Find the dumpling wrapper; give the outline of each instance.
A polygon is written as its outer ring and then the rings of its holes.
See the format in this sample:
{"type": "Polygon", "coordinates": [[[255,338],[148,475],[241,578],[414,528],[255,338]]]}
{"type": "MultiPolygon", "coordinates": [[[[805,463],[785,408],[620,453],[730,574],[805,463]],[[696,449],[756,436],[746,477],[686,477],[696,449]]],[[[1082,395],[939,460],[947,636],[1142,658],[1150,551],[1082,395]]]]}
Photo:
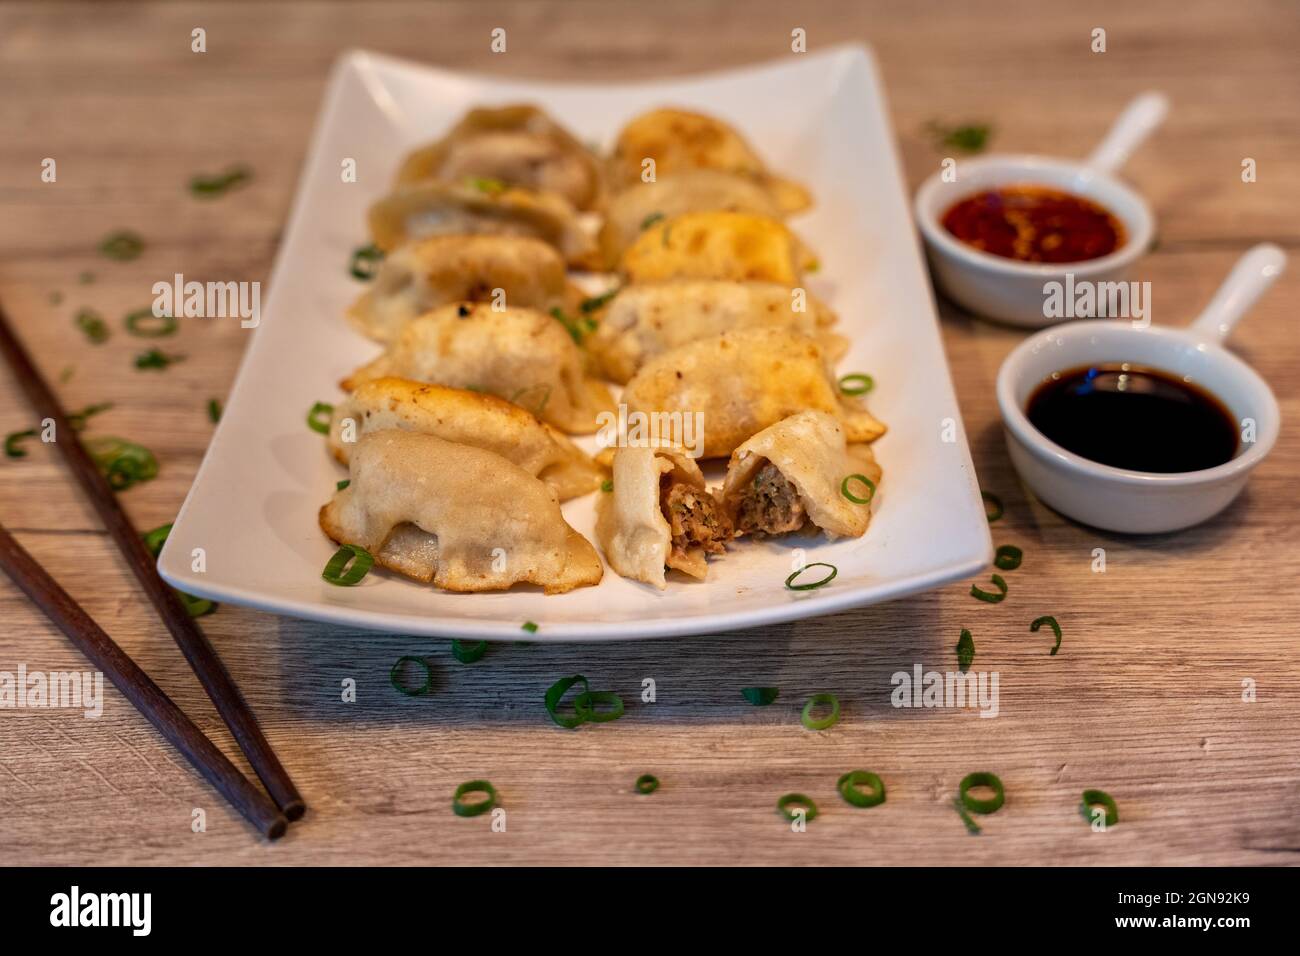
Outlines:
{"type": "Polygon", "coordinates": [[[772,218],[737,212],[713,211],[687,213],[657,222],[642,232],[623,255],[620,270],[628,283],[641,283],[690,278],[741,281],[769,281],[791,286],[799,285],[803,272],[815,266],[816,259],[797,237],[782,223],[772,218]]]}
{"type": "Polygon", "coordinates": [[[625,385],[648,360],[678,346],[732,329],[753,328],[787,329],[819,340],[831,362],[839,359],[847,349],[846,340],[826,330],[837,318],[823,302],[804,291],[802,311],[795,311],[794,289],[776,283],[756,282],[740,283],[715,280],[681,280],[623,287],[595,315],[599,324],[583,343],[604,376],[625,385]]]}
{"type": "Polygon", "coordinates": [[[500,289],[504,305],[534,308],[548,312],[557,306],[569,314],[581,300],[581,293],[568,282],[564,260],[553,247],[538,239],[518,236],[481,235],[477,236],[436,236],[401,245],[385,258],[369,288],[351,305],[347,316],[362,333],[381,342],[391,342],[406,323],[436,307],[462,301],[493,302],[496,289],[500,289]]]}
{"type": "Polygon", "coordinates": [[[600,582],[604,570],[594,547],[563,519],[555,490],[512,463],[490,451],[398,428],[368,433],[358,443],[351,456],[350,482],[319,511],[320,526],[333,541],[365,547],[379,565],[414,579],[453,591],[472,592],[501,590],[522,582],[541,585],[549,595],[600,582]]]}
{"type": "Polygon", "coordinates": [[[690,212],[717,210],[747,213],[778,219],[783,212],[768,193],[750,177],[711,169],[690,169],[650,182],[640,182],[618,193],[608,201],[600,236],[602,253],[611,268],[617,267],[623,254],[637,239],[644,230],[658,221],[690,212]]]}
{"type": "Polygon", "coordinates": [[[563,325],[552,316],[527,308],[508,308],[499,311],[484,303],[462,303],[440,307],[408,323],[384,354],[353,372],[340,385],[349,392],[366,382],[389,376],[491,393],[526,408],[538,418],[572,435],[597,432],[599,412],[612,410],[613,400],[607,385],[585,374],[585,357],[563,325]]]}
{"type": "Polygon", "coordinates": [[[327,445],[337,460],[347,465],[358,440],[366,434],[383,429],[399,428],[493,451],[554,488],[562,501],[595,491],[605,478],[605,471],[555,428],[536,419],[531,413],[494,395],[386,376],[363,384],[334,409],[327,445]]]}
{"type": "Polygon", "coordinates": [[[862,475],[878,488],[882,473],[868,445],[847,445],[844,427],[833,415],[818,411],[803,411],[770,426],[744,442],[731,456],[721,496],[724,509],[737,534],[777,534],[800,529],[807,520],[831,537],[859,537],[866,532],[871,516],[870,500],[875,494],[859,480],[849,482],[849,492],[869,503],[856,503],[843,494],[844,480],[851,475],[862,475]]]}
{"type": "Polygon", "coordinates": [[[666,587],[665,568],[674,568],[700,580],[707,574],[706,553],[721,553],[732,534],[722,509],[708,491],[700,468],[680,447],[618,447],[613,456],[613,490],[598,497],[596,534],[609,564],[619,575],[644,582],[662,590],[666,587]]]}
{"type": "Polygon", "coordinates": [[[712,169],[748,176],[766,191],[787,215],[805,209],[812,203],[808,191],[799,184],[771,174],[756,152],[737,130],[716,118],[680,109],[660,108],[640,115],[628,123],[618,135],[610,163],[610,179],[620,189],[641,181],[644,159],[655,159],[655,178],[665,178],[690,169],[712,169]]]}
{"type": "Polygon", "coordinates": [[[850,443],[871,442],[883,435],[886,427],[872,416],[853,398],[839,394],[822,347],[814,340],[790,331],[775,329],[734,330],[683,345],[649,360],[628,384],[621,397],[630,412],[702,413],[703,458],[725,457],[753,435],[795,413],[809,409],[828,412],[841,422],[850,443]]]}
{"type": "Polygon", "coordinates": [[[510,235],[536,238],[554,246],[571,266],[583,268],[599,267],[600,260],[596,238],[585,228],[571,205],[556,194],[529,191],[519,188],[485,189],[462,183],[424,181],[399,186],[371,206],[368,215],[369,227],[374,244],[387,253],[408,241],[439,235],[510,235]]]}

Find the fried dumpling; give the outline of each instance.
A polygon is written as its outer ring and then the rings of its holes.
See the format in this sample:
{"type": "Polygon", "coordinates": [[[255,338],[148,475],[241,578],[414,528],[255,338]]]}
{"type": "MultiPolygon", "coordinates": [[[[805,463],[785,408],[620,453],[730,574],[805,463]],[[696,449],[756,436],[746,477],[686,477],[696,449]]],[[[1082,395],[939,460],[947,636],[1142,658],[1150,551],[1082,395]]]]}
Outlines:
{"type": "Polygon", "coordinates": [[[640,182],[616,194],[608,202],[600,235],[600,245],[606,261],[612,269],[617,266],[623,254],[636,240],[643,230],[659,221],[689,212],[715,210],[747,213],[773,218],[782,216],[781,209],[766,191],[750,177],[711,169],[691,169],[651,182],[640,182]]]}
{"type": "Polygon", "coordinates": [[[683,345],[649,360],[628,384],[621,398],[630,412],[702,414],[703,458],[727,456],[753,435],[795,413],[809,409],[827,412],[840,421],[850,442],[873,442],[886,429],[853,399],[839,394],[821,346],[814,340],[787,330],[773,329],[733,330],[683,345]]]}
{"type": "Polygon", "coordinates": [[[562,501],[597,490],[605,476],[604,470],[555,428],[539,421],[526,410],[494,395],[386,376],[361,385],[335,409],[328,437],[329,448],[339,462],[347,464],[359,438],[376,431],[395,428],[426,434],[494,452],[554,488],[562,501]]]}
{"type": "Polygon", "coordinates": [[[804,411],[771,425],[743,443],[731,456],[722,493],[723,507],[737,535],[773,535],[799,530],[809,523],[833,537],[859,537],[866,532],[871,516],[870,502],[882,476],[869,445],[846,445],[845,430],[834,416],[820,411],[804,411]]]}
{"type": "Polygon", "coordinates": [[[438,235],[510,235],[537,238],[555,247],[570,265],[586,268],[600,264],[596,238],[584,228],[572,206],[558,195],[484,183],[476,184],[423,181],[399,186],[371,206],[368,217],[372,240],[382,251],[389,252],[408,241],[438,235]]]}
{"type": "Polygon", "coordinates": [[[461,303],[440,307],[408,323],[383,355],[353,372],[341,385],[348,392],[379,377],[392,376],[490,393],[515,403],[568,434],[585,434],[597,431],[599,413],[611,409],[614,401],[606,385],[585,374],[585,357],[558,319],[533,309],[507,308],[499,311],[484,303],[461,303]]]}
{"type": "Polygon", "coordinates": [[[591,209],[599,196],[600,172],[595,156],[542,110],[529,104],[472,109],[441,139],[408,155],[397,175],[398,185],[426,180],[461,181],[471,179],[493,180],[534,190],[557,193],[577,209],[591,209]]]}
{"type": "Polygon", "coordinates": [[[706,554],[722,554],[731,535],[730,521],[708,490],[698,465],[679,447],[619,447],[613,455],[613,489],[598,498],[596,535],[611,567],[620,575],[665,589],[665,567],[677,569],[700,580],[706,576],[706,554]]]}
{"type": "Polygon", "coordinates": [[[379,341],[390,342],[407,322],[438,306],[461,301],[490,302],[499,288],[504,305],[536,308],[545,311],[558,307],[568,312],[582,296],[568,282],[564,260],[554,248],[537,238],[505,235],[470,235],[466,236],[436,236],[404,244],[386,256],[369,289],[354,302],[347,315],[361,332],[379,341]]]}
{"type": "Polygon", "coordinates": [[[555,490],[494,452],[396,428],[363,435],[351,455],[350,480],[319,512],[320,528],[336,542],[364,547],[383,568],[453,591],[497,591],[521,582],[541,585],[550,594],[598,583],[604,570],[593,546],[564,521],[555,490]]]}
{"type": "Polygon", "coordinates": [[[775,282],[791,286],[799,284],[802,274],[817,263],[812,254],[784,224],[772,218],[737,212],[712,211],[687,213],[654,223],[642,232],[623,255],[620,270],[628,282],[640,283],[685,278],[775,282]]]}
{"type": "Polygon", "coordinates": [[[818,339],[833,362],[846,351],[847,342],[827,329],[836,320],[833,312],[814,296],[777,283],[706,280],[681,280],[625,286],[594,313],[599,325],[583,342],[603,375],[623,385],[650,359],[675,347],[733,329],[750,328],[783,328],[818,339]]]}
{"type": "Polygon", "coordinates": [[[772,175],[747,141],[731,126],[715,118],[685,110],[664,108],[644,113],[627,124],[618,135],[610,165],[610,178],[617,188],[623,188],[642,181],[644,159],[654,159],[656,179],[662,179],[690,169],[712,169],[748,176],[765,189],[787,214],[807,208],[812,203],[808,191],[797,183],[772,175]]]}

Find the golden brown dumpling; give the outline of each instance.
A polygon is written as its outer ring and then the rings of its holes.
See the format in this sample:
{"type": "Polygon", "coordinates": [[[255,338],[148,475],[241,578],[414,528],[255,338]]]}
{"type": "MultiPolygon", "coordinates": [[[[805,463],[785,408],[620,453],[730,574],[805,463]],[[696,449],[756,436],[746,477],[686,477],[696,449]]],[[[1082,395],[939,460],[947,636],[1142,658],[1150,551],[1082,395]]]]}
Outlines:
{"type": "Polygon", "coordinates": [[[335,408],[328,439],[329,448],[339,462],[347,464],[359,438],[382,429],[399,428],[481,448],[502,456],[554,488],[562,501],[597,490],[605,476],[604,470],[555,428],[537,420],[531,413],[495,395],[386,376],[363,384],[335,408]]]}
{"type": "Polygon", "coordinates": [[[554,248],[537,238],[503,235],[470,235],[466,236],[436,236],[404,244],[386,256],[369,289],[354,302],[347,315],[361,332],[379,341],[390,342],[407,322],[438,306],[463,301],[492,302],[498,289],[503,305],[535,308],[544,311],[559,307],[569,312],[581,297],[568,281],[564,260],[554,248]]]}
{"type": "Polygon", "coordinates": [[[684,278],[774,282],[790,286],[798,285],[803,273],[817,263],[808,249],[779,221],[766,217],[734,212],[694,212],[657,222],[644,230],[622,256],[621,270],[627,282],[640,283],[684,278]]]}
{"type": "Polygon", "coordinates": [[[665,567],[677,569],[699,580],[706,576],[706,554],[722,554],[732,530],[724,512],[707,489],[698,465],[679,447],[619,447],[613,455],[613,490],[602,494],[597,501],[597,538],[610,565],[618,574],[665,589],[665,567]]]}
{"type": "Polygon", "coordinates": [[[387,375],[485,392],[510,400],[570,435],[596,432],[598,413],[611,409],[614,401],[606,385],[585,374],[585,358],[564,326],[554,317],[529,308],[496,309],[483,303],[461,303],[440,307],[408,323],[383,355],[353,372],[341,385],[348,392],[367,382],[387,375]]]}
{"type": "Polygon", "coordinates": [[[461,181],[473,179],[492,180],[559,195],[577,209],[588,210],[596,204],[600,189],[599,165],[594,155],[542,110],[530,104],[471,109],[441,140],[408,154],[396,178],[399,185],[426,180],[461,181]]]}
{"type": "Polygon", "coordinates": [[[618,383],[627,383],[645,362],[670,349],[732,329],[753,328],[782,328],[818,339],[833,362],[846,351],[847,342],[827,329],[835,320],[835,314],[816,297],[777,283],[709,280],[680,280],[625,286],[594,313],[599,325],[583,342],[603,375],[618,383]]]}
{"type": "Polygon", "coordinates": [[[636,240],[643,231],[659,221],[689,212],[706,211],[733,211],[775,218],[782,216],[782,210],[766,191],[750,177],[711,169],[691,169],[651,182],[639,182],[612,197],[607,204],[600,239],[602,252],[610,268],[617,267],[623,254],[636,240]]]}
{"type": "Polygon", "coordinates": [[[783,211],[791,213],[807,208],[811,202],[808,192],[797,183],[772,175],[746,140],[731,126],[715,118],[685,110],[664,108],[653,110],[635,118],[624,127],[616,141],[610,165],[610,176],[616,190],[641,182],[645,159],[654,159],[656,179],[663,179],[691,169],[710,169],[748,176],[768,191],[783,211]]]}
{"type": "Polygon", "coordinates": [[[830,373],[823,349],[816,341],[786,330],[752,329],[731,331],[683,345],[649,360],[629,383],[621,398],[630,411],[702,414],[703,458],[726,456],[756,433],[801,410],[820,410],[835,416],[843,426],[849,442],[871,442],[884,433],[885,427],[850,397],[840,395],[830,373]]]}
{"type": "Polygon", "coordinates": [[[400,429],[388,429],[364,435],[352,453],[349,482],[319,511],[320,526],[333,541],[365,547],[380,565],[414,579],[454,591],[492,591],[523,582],[542,586],[550,594],[598,583],[604,570],[593,546],[564,521],[555,490],[517,466],[490,451],[400,429]]]}
{"type": "Polygon", "coordinates": [[[586,269],[600,264],[596,238],[584,228],[572,206],[557,195],[511,187],[502,189],[483,182],[477,185],[431,181],[400,185],[371,206],[368,217],[373,242],[384,252],[389,252],[408,241],[438,235],[510,235],[536,238],[554,246],[570,265],[586,269]]]}
{"type": "Polygon", "coordinates": [[[804,411],[769,426],[743,443],[731,456],[722,493],[723,506],[737,536],[748,534],[763,536],[800,530],[809,522],[832,537],[859,537],[866,532],[871,516],[870,503],[882,474],[868,445],[846,445],[845,430],[834,416],[818,411],[804,411]],[[848,493],[861,501],[854,501],[845,494],[846,480],[848,493]]]}

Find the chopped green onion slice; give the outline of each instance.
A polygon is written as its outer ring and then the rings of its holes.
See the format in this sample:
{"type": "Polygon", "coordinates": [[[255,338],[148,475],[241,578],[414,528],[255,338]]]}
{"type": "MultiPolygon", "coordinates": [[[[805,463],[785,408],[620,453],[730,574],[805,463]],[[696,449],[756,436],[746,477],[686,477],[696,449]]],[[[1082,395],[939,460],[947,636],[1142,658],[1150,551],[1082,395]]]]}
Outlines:
{"type": "Polygon", "coordinates": [[[505,192],[509,188],[506,182],[499,179],[484,177],[467,177],[466,184],[472,188],[489,195],[498,195],[505,192]]]}
{"type": "Polygon", "coordinates": [[[372,279],[378,270],[379,265],[385,257],[385,253],[372,243],[353,250],[350,262],[350,272],[353,277],[363,281],[368,281],[372,279]]]}
{"type": "Polygon", "coordinates": [[[583,690],[580,694],[589,691],[589,684],[584,675],[574,675],[570,677],[563,678],[553,684],[546,692],[544,700],[547,712],[556,724],[566,729],[573,729],[584,723],[587,718],[585,714],[577,709],[575,699],[575,709],[572,716],[560,713],[558,709],[561,701],[565,693],[576,684],[581,683],[583,690]]]}
{"type": "Polygon", "coordinates": [[[613,489],[613,482],[609,478],[601,482],[600,490],[605,493],[612,493],[613,489]]]}
{"type": "Polygon", "coordinates": [[[932,120],[926,127],[938,148],[947,148],[968,153],[980,152],[984,149],[994,127],[986,123],[977,123],[950,125],[932,120]]]}
{"type": "Polygon", "coordinates": [[[741,693],[746,701],[755,706],[767,706],[774,702],[779,694],[779,689],[774,687],[748,687],[742,689],[741,693]]]}
{"type": "Polygon", "coordinates": [[[956,648],[959,670],[963,672],[968,671],[975,655],[975,645],[970,631],[966,629],[961,629],[959,640],[956,648]]]}
{"type": "Polygon", "coordinates": [[[535,633],[539,630],[539,625],[531,621],[527,621],[521,625],[521,629],[529,633],[535,633]]]}
{"type": "Polygon", "coordinates": [[[1012,545],[1002,545],[997,548],[994,562],[997,567],[1003,570],[1015,570],[1021,565],[1023,554],[1021,549],[1012,545]]]}
{"type": "Polygon", "coordinates": [[[77,412],[69,413],[65,417],[74,431],[84,430],[90,417],[112,408],[114,404],[106,402],[89,406],[77,412]]]}
{"type": "Polygon", "coordinates": [[[960,797],[954,797],[953,802],[954,808],[961,818],[968,831],[971,835],[979,835],[983,830],[963,805],[960,797]]]}
{"type": "Polygon", "coordinates": [[[235,166],[223,173],[209,176],[200,174],[191,178],[189,188],[192,195],[202,198],[213,198],[223,194],[233,187],[247,181],[251,176],[251,170],[242,166],[235,166]]]}
{"type": "Polygon", "coordinates": [[[995,573],[991,575],[992,583],[999,589],[1000,593],[994,593],[985,591],[981,589],[976,585],[972,585],[970,590],[971,596],[983,601],[990,603],[998,603],[1005,599],[1008,590],[1005,580],[999,575],[995,573]]]}
{"type": "Polygon", "coordinates": [[[583,340],[584,330],[577,322],[569,318],[561,307],[557,306],[550,309],[550,314],[563,325],[566,330],[576,344],[581,345],[583,340]]]}
{"type": "Polygon", "coordinates": [[[156,315],[151,307],[136,310],[127,314],[124,321],[127,332],[138,337],[153,338],[168,336],[176,332],[179,326],[178,320],[171,314],[156,315]]]}
{"type": "Polygon", "coordinates": [[[642,231],[648,229],[665,218],[664,214],[660,212],[655,212],[645,217],[641,224],[642,231]]]}
{"type": "Polygon", "coordinates": [[[165,369],[171,364],[184,360],[185,356],[178,354],[166,354],[157,349],[151,349],[137,356],[134,363],[137,369],[156,369],[161,370],[165,369]]]}
{"type": "Polygon", "coordinates": [[[510,396],[509,401],[529,411],[536,417],[540,417],[548,402],[551,392],[551,384],[542,383],[537,385],[525,387],[518,390],[510,396]],[[521,401],[522,396],[529,396],[536,393],[540,400],[535,403],[531,400],[521,401]]]}
{"type": "Polygon", "coordinates": [[[413,656],[402,656],[393,666],[390,671],[390,680],[395,689],[407,696],[421,696],[426,695],[431,691],[433,680],[433,669],[425,659],[413,656]],[[410,686],[402,680],[402,674],[406,664],[414,664],[423,669],[425,676],[424,684],[417,686],[410,686]]]}
{"type": "Polygon", "coordinates": [[[993,493],[981,490],[981,495],[986,505],[991,505],[993,509],[991,514],[986,507],[986,518],[991,523],[996,521],[1003,517],[1004,511],[1003,505],[999,497],[993,493]]]}
{"type": "Polygon", "coordinates": [[[452,654],[459,662],[467,664],[480,660],[487,653],[488,645],[485,640],[472,644],[453,639],[451,643],[452,654]]]}
{"type": "Polygon", "coordinates": [[[845,477],[842,483],[841,490],[844,497],[854,503],[861,504],[869,504],[873,498],[876,490],[876,485],[871,480],[860,474],[855,473],[845,477]],[[860,480],[867,490],[867,497],[861,498],[854,495],[849,489],[849,482],[854,479],[860,480]]]}
{"type": "Polygon", "coordinates": [[[306,419],[308,426],[313,430],[321,434],[328,434],[330,428],[329,417],[333,415],[334,407],[331,403],[315,402],[311,408],[306,419]]]}
{"type": "Polygon", "coordinates": [[[158,474],[159,466],[156,458],[146,447],[111,436],[96,436],[83,442],[86,449],[114,490],[122,491],[136,484],[150,480],[158,474]]]}
{"type": "Polygon", "coordinates": [[[959,798],[967,810],[979,814],[991,814],[1001,808],[1004,802],[1004,787],[998,776],[989,772],[973,772],[963,778],[959,787],[959,798]],[[970,795],[968,791],[976,787],[987,787],[993,790],[993,796],[987,799],[979,799],[970,795]]]}
{"type": "Polygon", "coordinates": [[[27,438],[35,437],[38,433],[33,429],[24,430],[24,431],[9,433],[4,440],[4,449],[7,457],[12,458],[17,458],[26,457],[28,453],[26,450],[20,447],[19,443],[27,438]]]}
{"type": "Polygon", "coordinates": [[[1093,822],[1093,808],[1097,806],[1103,807],[1105,811],[1104,825],[1108,828],[1118,823],[1119,819],[1117,804],[1111,796],[1102,790],[1094,789],[1083,790],[1080,809],[1083,816],[1089,823],[1093,822]]]}
{"type": "Polygon", "coordinates": [[[788,576],[784,584],[788,589],[797,591],[812,590],[822,587],[830,583],[837,574],[837,568],[833,565],[822,562],[815,562],[806,565],[788,576]],[[827,576],[814,582],[797,584],[793,583],[797,577],[805,571],[818,567],[829,568],[830,572],[827,576]]]}
{"type": "Polygon", "coordinates": [[[157,559],[173,527],[171,522],[149,531],[142,535],[145,544],[151,555],[157,559]]]}
{"type": "Polygon", "coordinates": [[[350,544],[343,544],[326,565],[322,572],[323,579],[329,583],[339,586],[355,586],[365,577],[373,565],[375,559],[366,549],[350,544]]]}
{"type": "Polygon", "coordinates": [[[624,703],[621,697],[613,692],[605,691],[584,691],[574,698],[573,702],[575,713],[581,715],[582,719],[594,722],[609,722],[620,718],[624,713],[624,703]],[[611,709],[604,711],[598,711],[599,706],[606,706],[611,709]]]}
{"type": "Polygon", "coordinates": [[[207,408],[208,416],[211,422],[215,424],[219,422],[221,416],[222,410],[220,402],[215,398],[208,400],[207,408]]]}
{"type": "Polygon", "coordinates": [[[879,776],[872,772],[857,770],[842,775],[837,782],[837,790],[845,801],[856,807],[864,808],[878,805],[884,802],[886,798],[885,785],[879,776]],[[868,787],[865,792],[859,787],[868,787]]]}
{"type": "Polygon", "coordinates": [[[82,309],[77,314],[74,322],[92,344],[101,344],[109,338],[110,332],[108,325],[98,313],[90,309],[82,309]]]}
{"type": "Polygon", "coordinates": [[[454,794],[452,807],[455,814],[462,817],[474,817],[490,811],[497,803],[497,794],[491,783],[485,780],[475,780],[464,783],[457,787],[454,794]],[[471,793],[481,793],[486,795],[485,799],[470,803],[463,802],[462,798],[471,793]]]}
{"type": "Polygon", "coordinates": [[[195,618],[203,616],[216,610],[218,605],[211,600],[197,597],[178,590],[175,592],[185,607],[190,617],[195,618]]]}
{"type": "Polygon", "coordinates": [[[144,242],[140,236],[134,232],[123,230],[109,235],[100,243],[99,250],[106,257],[119,261],[127,261],[137,258],[143,250],[144,242]]]}
{"type": "Polygon", "coordinates": [[[336,491],[342,491],[350,485],[350,479],[343,479],[336,482],[336,491]]]}
{"type": "Polygon", "coordinates": [[[616,287],[599,295],[587,298],[582,301],[580,305],[580,310],[585,314],[601,309],[619,293],[621,287],[616,287]]]}
{"type": "Polygon", "coordinates": [[[657,790],[659,786],[659,782],[658,778],[651,774],[644,774],[636,779],[634,786],[636,790],[639,794],[647,795],[657,790]]]}
{"type": "Polygon", "coordinates": [[[781,797],[777,803],[777,809],[785,819],[792,822],[798,819],[798,814],[792,811],[791,806],[804,809],[804,821],[814,820],[818,814],[817,807],[811,798],[799,793],[790,793],[781,797]]]}
{"type": "Polygon", "coordinates": [[[852,373],[841,377],[838,384],[841,392],[846,395],[855,396],[866,394],[873,390],[875,384],[872,376],[861,373],[852,373]]]}
{"type": "Polygon", "coordinates": [[[810,730],[822,730],[831,727],[838,721],[840,713],[840,704],[837,697],[833,694],[824,692],[812,695],[805,704],[801,716],[801,721],[804,727],[810,730]],[[819,706],[830,706],[830,711],[824,716],[817,719],[812,716],[814,709],[819,706]]]}
{"type": "Polygon", "coordinates": [[[1057,653],[1061,644],[1062,636],[1062,632],[1058,622],[1053,616],[1044,616],[1034,620],[1030,626],[1030,631],[1037,633],[1042,625],[1047,624],[1054,633],[1056,641],[1054,646],[1049,653],[1049,656],[1055,656],[1057,653]]]}

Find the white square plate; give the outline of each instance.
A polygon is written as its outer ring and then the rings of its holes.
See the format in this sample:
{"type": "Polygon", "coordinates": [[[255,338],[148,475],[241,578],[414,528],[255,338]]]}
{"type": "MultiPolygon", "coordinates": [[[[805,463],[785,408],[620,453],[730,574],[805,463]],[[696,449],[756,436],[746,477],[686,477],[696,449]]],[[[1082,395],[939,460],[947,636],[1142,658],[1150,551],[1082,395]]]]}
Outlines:
{"type": "MultiPolygon", "coordinates": [[[[698,77],[629,85],[569,85],[464,76],[364,52],[348,53],[335,67],[262,312],[212,444],[159,562],[162,577],[186,592],[282,614],[375,629],[467,638],[521,639],[524,621],[539,623],[538,640],[599,640],[713,632],[819,615],[908,595],[973,574],[989,563],[993,547],[944,355],[875,62],[863,47],[789,56],[779,63],[698,77]],[[771,167],[810,186],[817,204],[791,223],[819,255],[822,267],[807,284],[836,310],[853,348],[838,368],[875,376],[869,407],[890,429],[874,447],[885,474],[866,536],[832,543],[820,538],[743,543],[711,565],[706,583],[671,575],[665,592],[621,578],[608,568],[600,585],[550,597],[529,586],[490,594],[453,594],[378,571],[353,588],[331,587],[319,574],[336,547],[318,530],[317,513],[344,474],[304,419],[313,402],[339,400],[338,380],[379,351],[350,327],[342,312],[363,287],[347,274],[351,250],[365,242],[365,210],[385,191],[404,152],[437,137],[469,107],[519,101],[537,103],[586,141],[608,144],[625,121],[655,106],[676,105],[718,115],[748,136],[771,167]],[[834,582],[816,591],[794,592],[785,587],[796,549],[839,568],[834,582]],[[341,162],[356,159],[358,183],[341,182],[341,162]],[[206,570],[192,571],[191,552],[205,551],[206,570]]],[[[568,522],[594,541],[594,494],[563,506],[568,522]]]]}

